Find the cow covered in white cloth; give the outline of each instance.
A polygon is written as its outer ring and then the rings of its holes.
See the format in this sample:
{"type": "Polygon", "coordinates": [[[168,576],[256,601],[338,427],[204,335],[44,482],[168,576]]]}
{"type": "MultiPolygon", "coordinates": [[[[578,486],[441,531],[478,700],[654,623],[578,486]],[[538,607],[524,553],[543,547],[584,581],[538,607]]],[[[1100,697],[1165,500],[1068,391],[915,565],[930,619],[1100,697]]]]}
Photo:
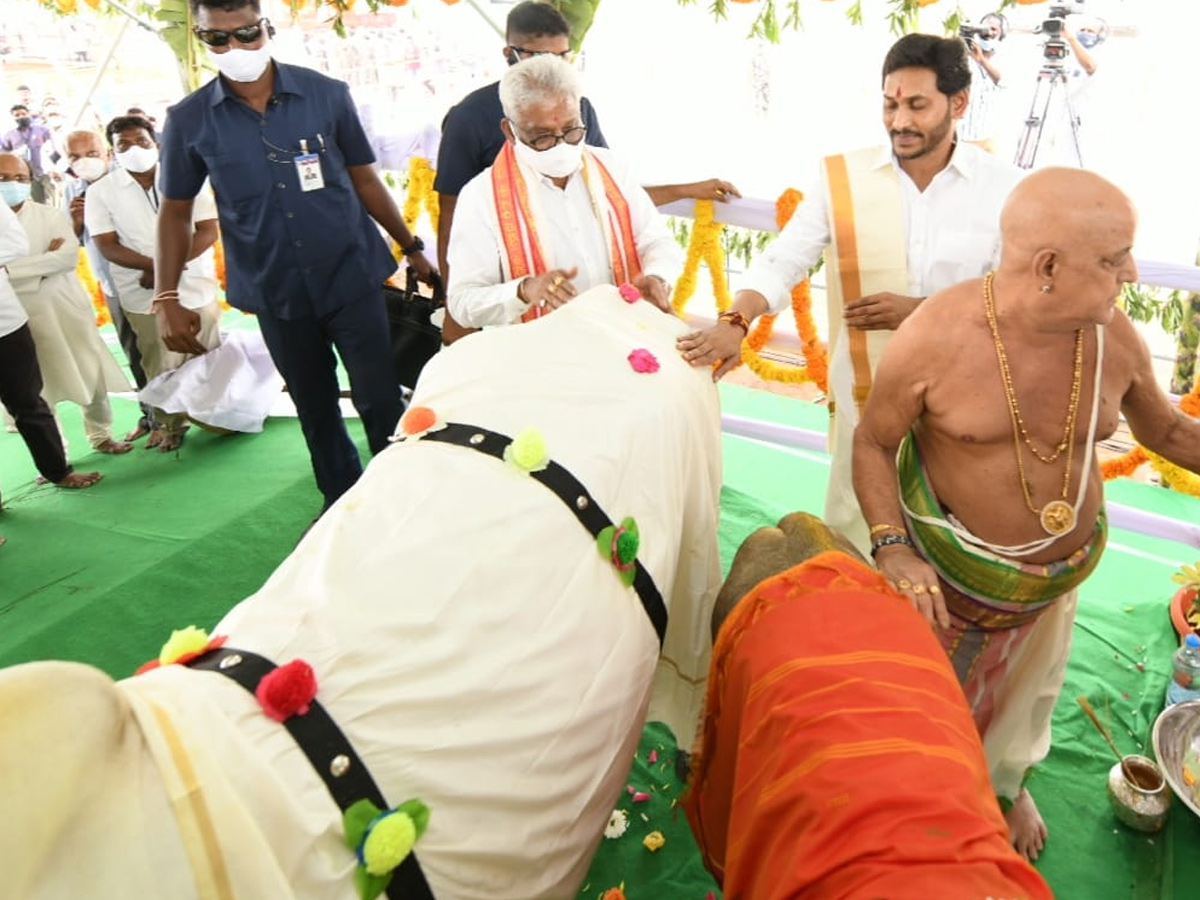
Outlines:
{"type": "MultiPolygon", "coordinates": [[[[486,331],[449,348],[426,367],[414,402],[444,423],[460,423],[527,440],[506,462],[469,447],[410,436],[376,457],[356,486],[325,515],[259,591],[235,607],[211,633],[280,665],[302,659],[315,673],[318,700],[359,753],[390,805],[417,797],[431,813],[414,853],[437,900],[532,900],[574,897],[626,778],[646,716],[666,722],[685,746],[694,735],[709,659],[709,621],[720,576],[716,542],[720,464],[718,402],[709,373],[692,369],[673,350],[684,324],[611,288],[596,288],[536,323],[486,331]],[[613,522],[636,521],[638,558],[670,609],[663,651],[638,595],[570,506],[528,472],[542,440],[550,459],[574,475],[613,522]]],[[[353,878],[358,861],[344,841],[342,815],[313,766],[252,694],[222,673],[169,664],[117,683],[81,664],[46,662],[0,671],[0,894],[24,900],[194,898],[351,900],[359,895],[353,878]]]]}

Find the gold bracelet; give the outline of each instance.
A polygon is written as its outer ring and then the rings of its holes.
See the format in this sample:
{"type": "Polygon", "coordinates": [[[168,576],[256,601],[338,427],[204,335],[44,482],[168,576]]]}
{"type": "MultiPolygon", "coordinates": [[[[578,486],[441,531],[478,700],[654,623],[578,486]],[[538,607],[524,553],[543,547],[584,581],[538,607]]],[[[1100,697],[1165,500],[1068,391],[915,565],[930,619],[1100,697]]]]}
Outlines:
{"type": "Polygon", "coordinates": [[[720,313],[717,318],[717,322],[727,322],[742,330],[744,335],[748,334],[750,323],[746,316],[741,312],[737,310],[720,313]]]}
{"type": "Polygon", "coordinates": [[[877,534],[887,531],[894,531],[902,533],[907,532],[905,527],[889,524],[878,524],[870,528],[869,534],[872,538],[877,534]]]}

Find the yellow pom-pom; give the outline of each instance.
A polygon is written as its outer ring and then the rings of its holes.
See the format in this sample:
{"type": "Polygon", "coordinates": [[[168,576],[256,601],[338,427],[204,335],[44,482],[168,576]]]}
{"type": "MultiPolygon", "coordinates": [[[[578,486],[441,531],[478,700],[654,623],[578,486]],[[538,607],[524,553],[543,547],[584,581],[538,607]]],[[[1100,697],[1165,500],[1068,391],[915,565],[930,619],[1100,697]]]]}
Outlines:
{"type": "Polygon", "coordinates": [[[161,665],[170,665],[176,661],[182,656],[189,653],[198,654],[205,650],[210,640],[207,632],[194,626],[188,626],[173,632],[160,651],[159,660],[161,665]]]}
{"type": "Polygon", "coordinates": [[[659,831],[652,831],[643,839],[643,844],[650,852],[655,852],[661,848],[665,843],[665,836],[659,831]]]}
{"type": "Polygon", "coordinates": [[[395,812],[379,820],[371,829],[363,846],[363,862],[367,873],[376,876],[383,876],[394,870],[411,852],[417,837],[415,823],[406,813],[395,812]]]}
{"type": "Polygon", "coordinates": [[[536,471],[545,467],[548,461],[546,444],[543,436],[535,429],[525,429],[514,438],[508,449],[507,454],[509,461],[522,470],[529,472],[536,471]]]}

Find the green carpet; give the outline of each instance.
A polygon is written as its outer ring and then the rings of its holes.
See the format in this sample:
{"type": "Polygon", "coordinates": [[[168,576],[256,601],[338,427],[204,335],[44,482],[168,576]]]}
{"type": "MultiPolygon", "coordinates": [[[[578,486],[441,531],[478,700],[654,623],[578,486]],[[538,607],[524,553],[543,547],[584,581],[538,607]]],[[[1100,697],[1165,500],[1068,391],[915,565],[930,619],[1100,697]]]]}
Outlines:
{"type": "MultiPolygon", "coordinates": [[[[88,491],[70,492],[33,484],[35,472],[19,436],[0,432],[0,532],[10,540],[0,551],[0,666],[49,657],[89,662],[120,678],[154,653],[169,629],[188,623],[210,626],[233,604],[256,589],[292,548],[320,505],[297,422],[272,418],[261,435],[217,436],[193,429],[180,453],[165,455],[139,449],[119,458],[88,453],[77,409],[65,404],[60,409],[78,469],[103,471],[105,480],[88,491]]],[[[1052,839],[1038,867],[1063,900],[1164,900],[1191,895],[1187,886],[1200,883],[1200,824],[1178,802],[1166,833],[1152,838],[1128,831],[1111,817],[1103,791],[1110,753],[1073,701],[1082,692],[1114,726],[1117,740],[1128,752],[1148,746],[1150,724],[1160,708],[1175,640],[1164,608],[1176,565],[1196,558],[1196,550],[1115,530],[1098,573],[1083,587],[1066,690],[1056,712],[1054,751],[1029,782],[1048,822],[1052,839]]],[[[701,866],[686,820],[676,804],[682,786],[674,772],[675,746],[663,729],[648,726],[628,781],[650,799],[637,803],[628,792],[620,800],[630,825],[622,837],[602,841],[581,897],[595,897],[623,882],[628,900],[703,900],[715,887],[701,866]],[[641,842],[654,829],[666,838],[663,848],[652,853],[641,842]]],[[[786,451],[727,435],[723,443],[725,476],[720,541],[725,566],[745,535],[795,509],[820,512],[828,467],[822,454],[786,451]]],[[[729,412],[813,428],[823,427],[821,409],[782,397],[722,385],[723,406],[729,412]]],[[[1111,498],[1190,521],[1200,519],[1200,502],[1144,485],[1124,481],[1109,486],[1111,498]]],[[[137,415],[132,402],[115,400],[117,433],[131,427],[137,415]]],[[[366,453],[360,427],[352,422],[351,433],[366,453]]]]}

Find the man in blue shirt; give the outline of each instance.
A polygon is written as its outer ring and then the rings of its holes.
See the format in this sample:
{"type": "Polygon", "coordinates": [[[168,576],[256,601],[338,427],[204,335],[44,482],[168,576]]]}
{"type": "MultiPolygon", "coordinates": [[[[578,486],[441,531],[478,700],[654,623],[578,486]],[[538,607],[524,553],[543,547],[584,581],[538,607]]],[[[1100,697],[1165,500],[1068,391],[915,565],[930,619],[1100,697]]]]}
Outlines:
{"type": "Polygon", "coordinates": [[[295,404],[327,510],[361,475],[361,460],[341,417],[334,347],[342,358],[372,454],[384,449],[404,406],[394,373],[382,283],[397,267],[374,222],[393,236],[419,277],[430,282],[435,274],[372,165],[376,161],[345,84],[308,69],[273,62],[269,39],[273,31],[254,0],[232,7],[229,0],[191,0],[197,37],[208,46],[220,75],[171,109],[164,128],[161,155],[161,195],[154,303],[165,343],[175,352],[204,353],[196,337],[199,319],[178,302],[178,284],[190,240],[192,201],[208,177],[215,193],[225,249],[229,303],[257,316],[265,342],[295,404]]]}

